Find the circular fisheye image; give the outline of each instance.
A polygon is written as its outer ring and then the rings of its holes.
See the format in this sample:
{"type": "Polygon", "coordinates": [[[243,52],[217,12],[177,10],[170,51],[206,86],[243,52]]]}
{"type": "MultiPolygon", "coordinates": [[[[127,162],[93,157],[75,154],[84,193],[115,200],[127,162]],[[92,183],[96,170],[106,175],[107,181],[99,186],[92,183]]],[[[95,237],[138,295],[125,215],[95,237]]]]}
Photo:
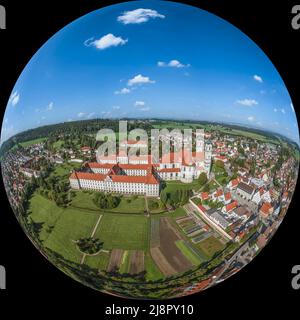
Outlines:
{"type": "Polygon", "coordinates": [[[98,291],[126,298],[145,299],[165,299],[193,294],[213,286],[234,274],[249,263],[271,239],[285,216],[296,185],[299,161],[299,140],[297,120],[291,98],[278,72],[260,48],[238,29],[215,15],[191,6],[163,1],[132,1],[97,10],[71,23],[52,37],[32,58],[18,79],[9,99],[2,124],[0,153],[3,179],[9,201],[19,223],[36,248],[55,266],[75,280],[98,291]]]}

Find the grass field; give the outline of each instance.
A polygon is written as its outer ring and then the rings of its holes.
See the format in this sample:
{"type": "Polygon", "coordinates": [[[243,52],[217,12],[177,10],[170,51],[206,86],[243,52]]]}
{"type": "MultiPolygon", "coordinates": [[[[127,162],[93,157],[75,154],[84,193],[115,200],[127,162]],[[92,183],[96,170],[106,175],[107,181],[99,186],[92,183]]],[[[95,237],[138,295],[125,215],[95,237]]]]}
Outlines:
{"type": "Polygon", "coordinates": [[[146,276],[146,280],[150,281],[154,281],[160,279],[164,277],[154,262],[149,252],[148,251],[145,255],[145,264],[146,276]]]}
{"type": "Polygon", "coordinates": [[[224,245],[217,239],[213,236],[210,237],[202,241],[198,244],[198,247],[210,258],[217,252],[223,249],[224,247],[224,245]]]}
{"type": "Polygon", "coordinates": [[[64,209],[57,207],[55,203],[43,197],[36,192],[31,199],[29,203],[29,208],[30,216],[35,223],[43,223],[42,229],[40,233],[40,239],[45,240],[48,236],[50,232],[50,229],[54,227],[57,221],[60,217],[64,209]]]}
{"type": "Polygon", "coordinates": [[[64,143],[64,141],[60,140],[59,140],[54,143],[53,144],[53,148],[56,150],[60,150],[62,147],[64,143]]]}
{"type": "Polygon", "coordinates": [[[20,143],[21,146],[25,148],[26,147],[36,144],[43,142],[48,139],[45,136],[44,138],[40,138],[36,139],[23,142],[20,143]]]}
{"type": "Polygon", "coordinates": [[[95,256],[86,256],[85,263],[87,265],[92,268],[102,271],[105,271],[107,267],[109,260],[110,254],[102,251],[95,256]]]}
{"type": "Polygon", "coordinates": [[[121,201],[118,207],[114,208],[115,209],[110,209],[111,212],[124,213],[144,213],[145,207],[145,201],[144,197],[136,197],[138,198],[130,197],[122,197],[121,201]]]}
{"type": "Polygon", "coordinates": [[[102,218],[101,222],[94,237],[99,239],[104,242],[103,248],[109,250],[116,248],[127,250],[147,250],[148,246],[148,218],[143,216],[129,215],[105,213],[102,218]]]}
{"type": "Polygon", "coordinates": [[[71,173],[74,169],[78,169],[82,166],[81,165],[80,163],[66,163],[57,165],[56,166],[52,174],[61,178],[69,178],[69,177],[71,173]]]}
{"type": "Polygon", "coordinates": [[[165,121],[167,122],[161,122],[153,125],[153,128],[158,129],[168,128],[172,130],[173,129],[188,129],[205,128],[205,125],[204,125],[197,123],[181,123],[169,121],[165,121]]]}
{"type": "Polygon", "coordinates": [[[172,214],[171,212],[171,216],[174,218],[177,218],[186,216],[187,215],[185,210],[182,208],[177,208],[172,214]]]}
{"type": "Polygon", "coordinates": [[[191,183],[185,183],[178,181],[170,181],[166,182],[166,187],[164,190],[167,192],[175,192],[175,191],[180,189],[183,190],[193,189],[197,190],[201,187],[200,186],[196,180],[191,183]]]}
{"type": "Polygon", "coordinates": [[[57,221],[53,230],[48,237],[44,243],[45,247],[47,247],[62,255],[66,259],[79,263],[82,255],[78,250],[74,242],[80,238],[85,237],[89,237],[99,217],[98,214],[79,211],[73,208],[67,208],[61,213],[60,217],[57,221]]]}
{"type": "Polygon", "coordinates": [[[184,255],[193,265],[197,265],[201,264],[202,260],[187,246],[184,240],[178,240],[177,242],[176,240],[176,245],[181,251],[184,255]]]}
{"type": "Polygon", "coordinates": [[[72,201],[71,205],[74,207],[82,208],[93,211],[94,210],[98,210],[100,213],[100,211],[99,207],[95,204],[93,200],[94,196],[94,192],[92,191],[81,191],[81,190],[75,192],[75,195],[72,201]]]}

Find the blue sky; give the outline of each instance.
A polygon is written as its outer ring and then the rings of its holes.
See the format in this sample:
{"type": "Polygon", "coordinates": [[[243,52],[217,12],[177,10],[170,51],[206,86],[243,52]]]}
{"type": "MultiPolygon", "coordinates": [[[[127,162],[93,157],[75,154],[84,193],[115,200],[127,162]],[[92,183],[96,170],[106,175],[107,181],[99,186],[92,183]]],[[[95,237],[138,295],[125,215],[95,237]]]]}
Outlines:
{"type": "Polygon", "coordinates": [[[51,38],[34,56],[24,70],[13,89],[4,117],[1,135],[1,142],[13,135],[24,130],[48,124],[82,119],[127,117],[148,118],[154,117],[184,119],[208,120],[239,124],[266,129],[280,133],[298,142],[298,126],[291,99],[280,76],[266,55],[245,35],[230,24],[214,15],[190,6],[163,1],[134,1],[108,7],[91,13],[77,20],[63,29],[51,38]]]}

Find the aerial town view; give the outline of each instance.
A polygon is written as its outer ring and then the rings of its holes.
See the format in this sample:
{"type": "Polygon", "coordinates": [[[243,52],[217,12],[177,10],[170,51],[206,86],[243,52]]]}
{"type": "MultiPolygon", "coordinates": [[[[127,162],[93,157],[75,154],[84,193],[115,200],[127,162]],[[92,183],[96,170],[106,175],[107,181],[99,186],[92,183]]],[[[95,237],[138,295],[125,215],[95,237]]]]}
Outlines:
{"type": "Polygon", "coordinates": [[[72,278],[91,288],[120,297],[140,299],[164,299],[197,293],[225,280],[248,264],[270,240],[282,222],[291,201],[297,182],[299,163],[299,135],[295,111],[287,90],[273,65],[255,44],[233,26],[211,14],[189,6],[167,2],[140,1],[115,5],[91,13],[66,27],[47,42],[32,59],[21,75],[9,99],[2,126],[0,155],[3,179],[8,199],[20,225],[38,250],[55,266],[72,278]],[[219,41],[212,43],[208,33],[219,41]]]}

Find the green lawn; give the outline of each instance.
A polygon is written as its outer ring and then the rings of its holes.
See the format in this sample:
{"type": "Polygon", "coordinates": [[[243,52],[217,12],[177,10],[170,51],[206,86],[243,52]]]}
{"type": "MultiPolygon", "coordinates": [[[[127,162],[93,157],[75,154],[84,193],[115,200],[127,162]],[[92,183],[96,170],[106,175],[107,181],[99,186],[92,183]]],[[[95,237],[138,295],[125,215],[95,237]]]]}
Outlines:
{"type": "Polygon", "coordinates": [[[56,151],[57,150],[61,149],[64,143],[64,141],[63,140],[59,140],[54,143],[53,142],[53,147],[56,151]]]}
{"type": "Polygon", "coordinates": [[[145,255],[145,264],[146,276],[146,280],[150,281],[154,281],[160,279],[164,277],[163,275],[158,268],[152,258],[149,252],[148,251],[145,255]]]}
{"type": "Polygon", "coordinates": [[[175,191],[180,189],[183,190],[193,189],[197,190],[201,187],[200,186],[197,180],[196,180],[191,183],[185,183],[178,181],[167,181],[166,183],[166,187],[164,190],[167,192],[175,192],[175,191]]]}
{"type": "Polygon", "coordinates": [[[100,224],[94,237],[99,239],[104,242],[104,249],[110,250],[116,248],[127,250],[146,250],[148,247],[148,218],[143,216],[129,215],[108,213],[104,213],[100,224]]]}
{"type": "Polygon", "coordinates": [[[178,208],[173,212],[171,214],[172,217],[176,218],[183,217],[187,215],[185,210],[182,208],[180,207],[178,208]]]}
{"type": "Polygon", "coordinates": [[[93,211],[94,210],[99,210],[100,213],[100,208],[95,204],[93,200],[94,196],[95,193],[92,191],[86,191],[78,190],[80,191],[75,191],[75,195],[73,199],[72,200],[71,206],[81,208],[85,208],[85,209],[93,211]]]}
{"type": "Polygon", "coordinates": [[[152,199],[148,199],[148,205],[150,212],[154,214],[161,213],[165,212],[166,210],[163,206],[160,200],[159,199],[151,198],[152,199]]]}
{"type": "Polygon", "coordinates": [[[48,139],[45,136],[44,138],[40,138],[36,139],[23,142],[20,143],[21,146],[25,148],[26,147],[36,144],[43,142],[48,139]]]}
{"type": "Polygon", "coordinates": [[[78,169],[82,166],[81,165],[80,163],[66,163],[57,165],[56,166],[52,174],[56,176],[62,177],[65,178],[66,176],[68,179],[71,173],[74,169],[78,169]]]}
{"type": "Polygon", "coordinates": [[[74,242],[80,238],[85,237],[89,237],[99,217],[99,214],[84,212],[77,210],[73,208],[67,208],[61,213],[60,217],[57,221],[53,230],[44,243],[45,247],[47,247],[62,255],[66,259],[79,263],[82,255],[78,250],[74,242]]]}
{"type": "Polygon", "coordinates": [[[200,242],[197,246],[210,258],[217,252],[223,249],[224,247],[224,245],[217,239],[213,236],[210,237],[200,242]]]}
{"type": "Polygon", "coordinates": [[[60,217],[64,209],[58,207],[55,203],[43,197],[36,192],[32,197],[29,202],[29,208],[28,212],[30,212],[30,216],[35,223],[43,223],[42,229],[40,233],[40,239],[45,240],[48,236],[50,232],[50,229],[54,227],[57,221],[60,217]]]}
{"type": "Polygon", "coordinates": [[[177,247],[178,247],[185,257],[194,265],[199,265],[203,262],[198,256],[198,255],[189,248],[184,240],[179,240],[175,242],[177,247]]]}
{"type": "Polygon", "coordinates": [[[92,268],[103,271],[106,270],[109,260],[110,254],[102,251],[95,256],[86,256],[85,263],[87,265],[92,268]]]}
{"type": "Polygon", "coordinates": [[[140,213],[144,213],[145,207],[145,201],[144,197],[136,197],[138,198],[130,197],[122,197],[121,201],[118,207],[108,210],[112,212],[123,213],[135,213],[133,214],[140,213]]]}

